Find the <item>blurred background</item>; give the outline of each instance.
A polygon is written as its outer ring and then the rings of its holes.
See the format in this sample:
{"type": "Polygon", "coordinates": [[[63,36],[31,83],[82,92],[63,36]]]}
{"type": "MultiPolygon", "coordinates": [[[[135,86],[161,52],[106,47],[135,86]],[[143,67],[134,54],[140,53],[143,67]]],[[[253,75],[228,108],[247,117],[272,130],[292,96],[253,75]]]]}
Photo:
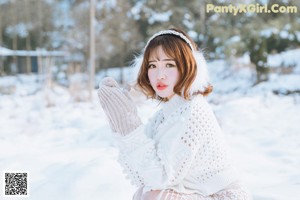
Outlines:
{"type": "MultiPolygon", "coordinates": [[[[113,68],[120,68],[119,82],[123,82],[126,78],[122,73],[122,68],[129,65],[134,56],[140,52],[148,38],[155,32],[172,27],[179,27],[186,31],[204,52],[207,60],[223,59],[231,65],[237,64],[241,67],[248,67],[256,74],[252,82],[256,83],[267,80],[270,73],[293,73],[297,65],[296,61],[288,59],[274,62],[272,55],[298,49],[300,44],[300,32],[299,13],[240,13],[236,16],[224,13],[206,12],[206,4],[212,4],[217,6],[245,4],[274,5],[299,7],[299,1],[294,0],[276,1],[263,0],[259,1],[206,1],[194,0],[186,2],[181,0],[169,1],[149,0],[151,1],[134,0],[130,1],[120,0],[107,1],[61,0],[0,0],[0,72],[1,76],[24,74],[33,74],[44,75],[48,73],[51,79],[62,85],[70,86],[71,76],[76,73],[91,75],[90,69],[99,74],[113,68]],[[244,58],[244,63],[238,63],[240,57],[244,58]],[[91,51],[91,47],[95,50],[95,54],[91,51]],[[94,36],[90,38],[92,31],[94,36]]],[[[93,86],[98,85],[94,82],[93,86]]]]}
{"type": "MultiPolygon", "coordinates": [[[[208,98],[231,145],[239,167],[244,174],[245,182],[256,199],[263,200],[278,199],[300,199],[300,130],[299,126],[300,116],[300,2],[296,0],[262,0],[258,1],[196,0],[185,1],[181,0],[42,0],[0,0],[0,171],[27,170],[31,174],[30,191],[30,199],[130,199],[135,189],[125,178],[117,161],[117,154],[111,137],[111,132],[104,114],[98,103],[97,94],[98,83],[104,76],[112,76],[123,86],[134,79],[138,70],[128,67],[135,56],[139,54],[150,36],[160,30],[176,27],[185,30],[203,52],[207,62],[214,91],[208,98]],[[206,5],[224,6],[244,4],[265,5],[271,6],[277,4],[283,8],[296,7],[296,13],[262,13],[248,12],[235,15],[228,13],[207,12],[206,5]]],[[[146,99],[140,94],[132,91],[134,99],[139,107],[139,113],[145,123],[148,119],[159,107],[157,103],[146,99]]]]}

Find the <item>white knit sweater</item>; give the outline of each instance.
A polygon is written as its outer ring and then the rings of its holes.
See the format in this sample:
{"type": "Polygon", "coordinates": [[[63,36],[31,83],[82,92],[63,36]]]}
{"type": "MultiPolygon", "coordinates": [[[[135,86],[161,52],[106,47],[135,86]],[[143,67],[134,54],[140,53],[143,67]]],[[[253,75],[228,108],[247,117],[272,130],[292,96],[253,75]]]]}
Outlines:
{"type": "Polygon", "coordinates": [[[170,101],[163,103],[162,108],[152,117],[147,125],[141,125],[131,133],[125,136],[115,136],[120,150],[119,157],[119,161],[133,184],[144,187],[144,192],[152,190],[160,190],[171,189],[179,193],[189,194],[196,193],[206,196],[213,194],[225,188],[229,185],[237,180],[237,176],[231,161],[228,155],[226,144],[224,141],[223,134],[213,113],[205,98],[199,95],[188,101],[177,95],[175,95],[170,101]]]}

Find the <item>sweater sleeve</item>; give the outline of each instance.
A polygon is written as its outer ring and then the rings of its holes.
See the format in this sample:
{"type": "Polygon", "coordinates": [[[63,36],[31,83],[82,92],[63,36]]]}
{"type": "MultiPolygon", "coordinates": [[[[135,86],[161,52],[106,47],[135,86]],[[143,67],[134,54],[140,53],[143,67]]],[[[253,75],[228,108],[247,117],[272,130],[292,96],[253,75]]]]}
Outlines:
{"type": "Polygon", "coordinates": [[[190,102],[186,105],[179,108],[155,130],[152,129],[153,124],[150,122],[148,126],[142,125],[127,136],[116,136],[120,152],[120,161],[132,181],[135,182],[134,177],[140,177],[140,184],[147,186],[148,189],[155,190],[163,190],[178,185],[186,176],[193,163],[196,154],[208,137],[214,137],[218,131],[218,125],[216,119],[205,99],[202,98],[197,101],[190,102]],[[148,131],[156,131],[155,138],[150,138],[148,131]]]}

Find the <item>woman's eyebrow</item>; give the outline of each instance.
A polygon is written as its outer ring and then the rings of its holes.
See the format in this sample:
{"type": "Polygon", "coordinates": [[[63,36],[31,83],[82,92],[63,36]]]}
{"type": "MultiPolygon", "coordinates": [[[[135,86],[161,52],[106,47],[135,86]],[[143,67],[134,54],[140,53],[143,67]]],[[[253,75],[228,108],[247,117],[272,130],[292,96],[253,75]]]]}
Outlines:
{"type": "Polygon", "coordinates": [[[150,63],[151,62],[164,61],[175,61],[175,59],[161,59],[163,60],[157,59],[159,60],[149,60],[148,62],[150,63]]]}

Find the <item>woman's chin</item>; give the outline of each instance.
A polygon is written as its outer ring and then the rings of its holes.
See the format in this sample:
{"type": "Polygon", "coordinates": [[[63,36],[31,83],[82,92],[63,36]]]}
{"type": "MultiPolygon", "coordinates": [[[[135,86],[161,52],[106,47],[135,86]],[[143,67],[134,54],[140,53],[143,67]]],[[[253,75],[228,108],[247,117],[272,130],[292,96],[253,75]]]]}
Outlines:
{"type": "Polygon", "coordinates": [[[163,93],[158,93],[157,91],[157,95],[162,98],[168,98],[169,99],[173,97],[174,95],[174,93],[167,93],[169,94],[163,93]]]}

